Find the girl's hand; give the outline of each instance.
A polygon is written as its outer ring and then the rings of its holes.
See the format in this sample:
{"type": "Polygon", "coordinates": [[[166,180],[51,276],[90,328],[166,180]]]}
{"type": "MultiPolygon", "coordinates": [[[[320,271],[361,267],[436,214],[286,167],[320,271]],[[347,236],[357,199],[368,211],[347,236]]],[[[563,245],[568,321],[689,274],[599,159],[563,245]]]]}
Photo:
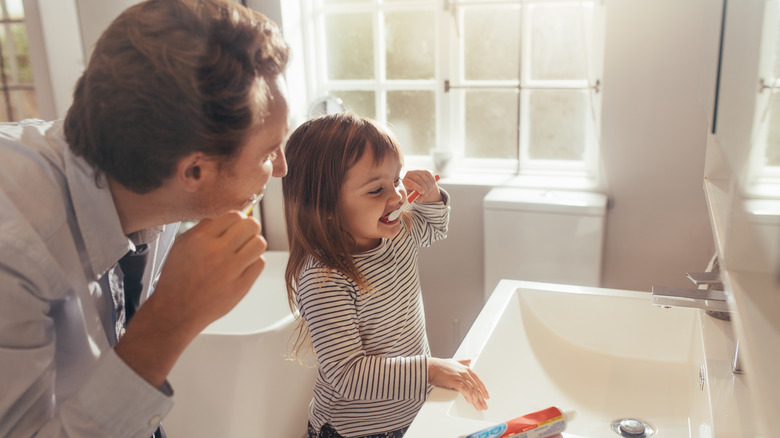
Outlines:
{"type": "Polygon", "coordinates": [[[478,410],[487,410],[487,405],[485,399],[490,398],[486,388],[482,382],[469,366],[471,360],[457,360],[451,359],[429,358],[428,363],[428,379],[429,383],[435,386],[456,390],[460,392],[466,399],[471,404],[478,410]]]}
{"type": "Polygon", "coordinates": [[[420,193],[420,197],[416,200],[419,202],[426,203],[438,202],[442,200],[442,196],[440,192],[434,175],[431,171],[425,170],[409,170],[405,175],[403,179],[403,183],[408,193],[414,190],[420,193]]]}

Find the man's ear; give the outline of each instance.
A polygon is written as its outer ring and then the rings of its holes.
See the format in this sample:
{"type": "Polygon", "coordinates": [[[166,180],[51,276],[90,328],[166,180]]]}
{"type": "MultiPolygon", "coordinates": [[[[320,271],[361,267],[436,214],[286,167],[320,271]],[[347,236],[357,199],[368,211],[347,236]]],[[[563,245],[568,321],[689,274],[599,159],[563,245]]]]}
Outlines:
{"type": "Polygon", "coordinates": [[[216,169],[216,165],[215,160],[211,159],[201,152],[194,152],[179,160],[176,167],[176,179],[179,183],[186,191],[193,192],[198,190],[204,182],[208,180],[211,175],[216,169]]]}

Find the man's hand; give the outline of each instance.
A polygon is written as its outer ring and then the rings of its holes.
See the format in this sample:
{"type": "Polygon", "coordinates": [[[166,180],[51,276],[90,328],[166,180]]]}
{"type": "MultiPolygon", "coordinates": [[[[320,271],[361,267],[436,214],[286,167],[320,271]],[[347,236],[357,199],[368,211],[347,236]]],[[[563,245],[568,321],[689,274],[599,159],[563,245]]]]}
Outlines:
{"type": "Polygon", "coordinates": [[[181,353],[197,334],[212,322],[227,313],[243,298],[264,268],[266,261],[261,257],[268,245],[260,233],[260,224],[254,219],[233,210],[213,219],[205,219],[177,238],[167,257],[153,295],[143,304],[129,324],[125,334],[115,348],[116,353],[133,369],[155,387],[161,386],[181,353]]]}

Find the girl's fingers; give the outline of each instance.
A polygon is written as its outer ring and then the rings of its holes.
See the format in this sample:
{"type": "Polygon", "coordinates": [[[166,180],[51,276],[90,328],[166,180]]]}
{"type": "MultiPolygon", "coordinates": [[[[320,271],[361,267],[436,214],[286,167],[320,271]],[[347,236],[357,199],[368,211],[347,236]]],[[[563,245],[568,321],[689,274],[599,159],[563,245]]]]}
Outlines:
{"type": "Polygon", "coordinates": [[[473,380],[464,380],[461,384],[460,392],[466,399],[469,403],[479,410],[484,410],[488,408],[485,400],[485,395],[477,382],[473,380]]]}
{"type": "Polygon", "coordinates": [[[429,358],[429,382],[433,385],[447,388],[460,392],[469,404],[480,410],[488,409],[485,400],[487,393],[484,385],[476,374],[469,367],[471,361],[467,359],[461,360],[429,358]]]}
{"type": "Polygon", "coordinates": [[[471,359],[465,359],[463,360],[458,360],[458,362],[467,367],[467,371],[468,375],[464,377],[462,382],[463,388],[461,392],[470,404],[479,410],[483,410],[487,409],[487,405],[485,399],[489,398],[488,392],[484,384],[474,371],[470,367],[471,359]]]}
{"type": "Polygon", "coordinates": [[[476,373],[474,373],[469,367],[469,371],[472,377],[476,383],[476,387],[485,399],[490,399],[489,394],[486,387],[479,377],[478,377],[476,373]]]}

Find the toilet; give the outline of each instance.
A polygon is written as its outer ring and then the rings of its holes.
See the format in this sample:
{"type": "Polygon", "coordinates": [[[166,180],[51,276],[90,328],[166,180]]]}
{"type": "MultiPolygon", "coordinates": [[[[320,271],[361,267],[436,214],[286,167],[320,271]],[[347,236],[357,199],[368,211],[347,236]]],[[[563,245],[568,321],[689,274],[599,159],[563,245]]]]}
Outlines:
{"type": "Polygon", "coordinates": [[[607,196],[602,194],[585,192],[541,190],[505,187],[499,187],[491,190],[483,199],[484,217],[484,247],[485,299],[487,299],[501,279],[508,279],[600,287],[607,196]]]}

